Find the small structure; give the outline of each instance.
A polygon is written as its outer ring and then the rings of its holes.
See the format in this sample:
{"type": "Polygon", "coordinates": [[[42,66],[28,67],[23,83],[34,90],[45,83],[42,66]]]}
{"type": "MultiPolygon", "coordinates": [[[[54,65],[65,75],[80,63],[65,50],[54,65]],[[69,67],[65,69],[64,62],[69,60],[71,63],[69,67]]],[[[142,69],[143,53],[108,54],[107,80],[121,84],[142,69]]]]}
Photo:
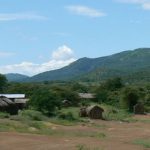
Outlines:
{"type": "Polygon", "coordinates": [[[94,99],[95,97],[95,95],[91,93],[80,93],[78,94],[81,99],[94,99]]]}
{"type": "Polygon", "coordinates": [[[30,100],[25,98],[25,94],[0,94],[0,111],[7,112],[11,114],[17,114],[19,109],[20,110],[21,110],[26,107],[27,101],[30,100]]]}
{"type": "Polygon", "coordinates": [[[92,119],[103,119],[102,113],[105,111],[100,107],[95,105],[93,106],[91,106],[87,107],[86,112],[87,112],[87,116],[92,119]]]}
{"type": "Polygon", "coordinates": [[[138,103],[134,106],[133,110],[134,108],[134,114],[145,114],[144,105],[142,103],[138,103]]]}
{"type": "Polygon", "coordinates": [[[62,104],[64,107],[68,107],[71,106],[71,102],[68,100],[64,100],[63,99],[62,104]]]}
{"type": "Polygon", "coordinates": [[[14,102],[13,102],[9,99],[3,96],[0,96],[0,111],[3,112],[7,112],[13,115],[13,114],[17,114],[18,110],[14,102]]]}
{"type": "Polygon", "coordinates": [[[85,107],[81,107],[83,108],[80,108],[79,116],[82,117],[87,117],[88,116],[87,113],[86,109],[88,108],[85,107]]]}

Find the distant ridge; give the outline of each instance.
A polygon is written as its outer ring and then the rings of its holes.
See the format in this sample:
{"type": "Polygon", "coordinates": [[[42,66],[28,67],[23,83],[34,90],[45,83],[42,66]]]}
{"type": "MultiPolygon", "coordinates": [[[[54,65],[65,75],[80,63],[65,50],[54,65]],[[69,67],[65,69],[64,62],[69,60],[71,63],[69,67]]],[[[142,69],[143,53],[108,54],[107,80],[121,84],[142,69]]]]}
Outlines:
{"type": "MultiPolygon", "coordinates": [[[[115,54],[108,56],[96,58],[86,58],[86,57],[79,59],[78,60],[63,68],[51,71],[44,72],[36,75],[32,77],[27,77],[23,80],[27,82],[41,82],[46,81],[67,80],[71,80],[90,81],[101,81],[110,78],[118,76],[122,77],[125,79],[130,80],[130,76],[131,78],[133,73],[135,77],[135,75],[140,73],[141,71],[144,72],[143,75],[146,80],[149,80],[150,70],[149,72],[150,66],[150,48],[140,48],[138,49],[125,51],[115,54]]],[[[141,77],[137,77],[141,79],[143,78],[141,77]]]]}
{"type": "Polygon", "coordinates": [[[23,82],[23,81],[28,79],[29,77],[25,75],[14,73],[8,73],[10,74],[5,74],[6,77],[9,82],[23,82]]]}

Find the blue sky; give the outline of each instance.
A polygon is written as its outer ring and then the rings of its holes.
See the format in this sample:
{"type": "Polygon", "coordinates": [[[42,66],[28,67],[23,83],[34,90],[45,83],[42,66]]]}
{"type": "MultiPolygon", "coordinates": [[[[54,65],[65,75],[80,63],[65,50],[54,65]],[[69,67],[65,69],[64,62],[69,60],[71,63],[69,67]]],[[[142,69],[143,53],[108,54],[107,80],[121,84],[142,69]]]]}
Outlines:
{"type": "Polygon", "coordinates": [[[121,51],[135,49],[141,47],[150,47],[150,0],[76,0],[57,0],[53,1],[47,0],[0,0],[0,57],[1,61],[0,66],[0,73],[4,73],[15,72],[29,75],[33,75],[45,71],[60,68],[82,57],[91,57],[91,58],[104,56],[119,52],[121,51]]]}

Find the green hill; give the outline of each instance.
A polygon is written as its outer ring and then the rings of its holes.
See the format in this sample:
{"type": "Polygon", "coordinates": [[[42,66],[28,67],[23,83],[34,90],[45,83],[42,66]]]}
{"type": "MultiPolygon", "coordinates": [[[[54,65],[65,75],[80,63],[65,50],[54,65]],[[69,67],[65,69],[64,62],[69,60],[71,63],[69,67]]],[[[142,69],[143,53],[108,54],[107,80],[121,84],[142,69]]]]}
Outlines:
{"type": "Polygon", "coordinates": [[[104,57],[96,58],[82,58],[78,60],[63,68],[57,70],[44,72],[27,79],[26,81],[31,82],[51,81],[58,80],[87,80],[85,81],[93,80],[97,81],[98,80],[102,80],[113,77],[117,76],[121,76],[126,78],[126,79],[133,74],[136,75],[136,72],[140,72],[144,70],[146,75],[148,71],[145,69],[150,67],[150,48],[142,48],[131,51],[126,51],[112,55],[104,57]]]}
{"type": "Polygon", "coordinates": [[[10,74],[5,74],[6,77],[9,82],[20,82],[28,79],[29,77],[25,75],[19,74],[15,73],[17,74],[13,73],[8,73],[10,74]]]}

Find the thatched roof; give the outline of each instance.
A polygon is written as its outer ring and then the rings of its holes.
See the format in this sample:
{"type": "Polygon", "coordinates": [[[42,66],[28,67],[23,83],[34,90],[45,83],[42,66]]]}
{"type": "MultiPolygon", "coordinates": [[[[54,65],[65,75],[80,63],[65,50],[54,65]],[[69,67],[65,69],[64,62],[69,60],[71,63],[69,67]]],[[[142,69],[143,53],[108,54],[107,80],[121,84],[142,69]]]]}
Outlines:
{"type": "Polygon", "coordinates": [[[13,105],[15,103],[13,102],[9,99],[5,97],[1,96],[0,99],[0,107],[6,107],[10,105],[13,105]]]}
{"type": "Polygon", "coordinates": [[[104,109],[96,105],[92,105],[92,106],[87,107],[87,112],[88,112],[94,109],[98,109],[102,111],[103,113],[104,109]]]}
{"type": "Polygon", "coordinates": [[[95,95],[91,93],[79,93],[79,97],[85,99],[91,99],[95,98],[95,95]]]}
{"type": "Polygon", "coordinates": [[[92,119],[103,119],[102,113],[104,112],[103,108],[100,107],[96,105],[91,106],[87,107],[86,111],[89,118],[90,117],[92,119]]]}

